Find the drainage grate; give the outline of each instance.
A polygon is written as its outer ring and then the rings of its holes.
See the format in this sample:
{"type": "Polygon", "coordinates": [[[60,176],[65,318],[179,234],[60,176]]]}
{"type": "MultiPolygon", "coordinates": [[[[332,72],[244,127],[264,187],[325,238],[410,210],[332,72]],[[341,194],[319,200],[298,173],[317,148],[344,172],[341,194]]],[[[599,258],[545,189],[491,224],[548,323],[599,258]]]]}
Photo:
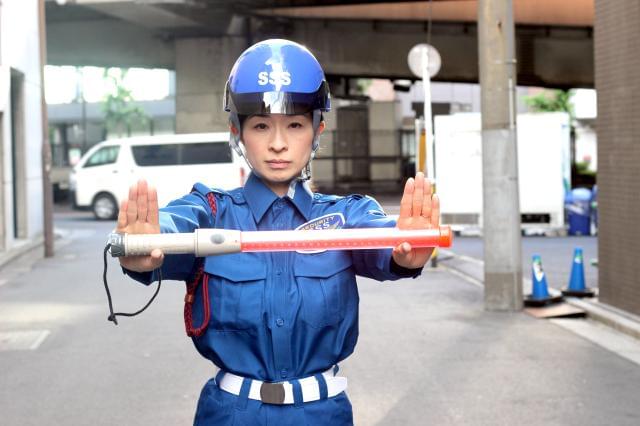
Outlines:
{"type": "Polygon", "coordinates": [[[0,331],[0,352],[4,351],[25,350],[36,350],[51,332],[48,330],[22,330],[20,331],[0,331]]]}

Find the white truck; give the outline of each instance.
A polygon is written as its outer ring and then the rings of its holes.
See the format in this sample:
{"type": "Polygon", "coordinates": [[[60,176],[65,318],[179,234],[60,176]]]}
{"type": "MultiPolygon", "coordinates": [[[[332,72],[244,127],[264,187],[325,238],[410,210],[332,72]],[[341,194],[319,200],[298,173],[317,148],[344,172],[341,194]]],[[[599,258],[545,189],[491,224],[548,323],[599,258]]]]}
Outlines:
{"type": "MultiPolygon", "coordinates": [[[[565,231],[564,197],[570,186],[570,131],[568,114],[561,112],[520,114],[517,118],[517,147],[520,208],[523,232],[530,233],[561,234],[565,231]]],[[[444,195],[441,208],[443,223],[451,224],[453,229],[461,233],[475,234],[481,232],[483,206],[481,117],[479,113],[458,113],[450,115],[435,117],[435,177],[438,192],[444,195]]]]}

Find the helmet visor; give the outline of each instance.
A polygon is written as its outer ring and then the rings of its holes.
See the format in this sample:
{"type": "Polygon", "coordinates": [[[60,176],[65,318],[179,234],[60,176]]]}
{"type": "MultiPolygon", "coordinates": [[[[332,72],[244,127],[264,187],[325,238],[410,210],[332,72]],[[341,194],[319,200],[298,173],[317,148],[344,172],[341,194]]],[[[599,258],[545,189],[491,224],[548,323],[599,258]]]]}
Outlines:
{"type": "Polygon", "coordinates": [[[265,114],[284,114],[291,115],[304,114],[316,110],[328,111],[330,107],[329,88],[327,83],[324,80],[316,92],[308,93],[302,93],[277,91],[246,93],[232,93],[229,89],[225,90],[225,94],[224,109],[242,115],[265,114]]]}

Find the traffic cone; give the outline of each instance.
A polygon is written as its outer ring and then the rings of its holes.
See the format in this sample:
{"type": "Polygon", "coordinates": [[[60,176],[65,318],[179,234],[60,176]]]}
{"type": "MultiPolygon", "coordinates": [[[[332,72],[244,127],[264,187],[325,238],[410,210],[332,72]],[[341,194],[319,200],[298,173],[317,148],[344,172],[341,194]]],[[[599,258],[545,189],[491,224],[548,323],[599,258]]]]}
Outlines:
{"type": "Polygon", "coordinates": [[[583,253],[581,248],[575,248],[574,252],[572,268],[568,288],[563,289],[562,292],[565,296],[582,297],[592,297],[596,294],[594,290],[586,287],[583,260],[583,253]]]}
{"type": "Polygon", "coordinates": [[[526,296],[524,300],[524,306],[542,306],[558,302],[562,300],[562,295],[553,296],[549,293],[545,274],[542,268],[541,257],[538,255],[534,255],[532,265],[532,294],[526,296]]]}

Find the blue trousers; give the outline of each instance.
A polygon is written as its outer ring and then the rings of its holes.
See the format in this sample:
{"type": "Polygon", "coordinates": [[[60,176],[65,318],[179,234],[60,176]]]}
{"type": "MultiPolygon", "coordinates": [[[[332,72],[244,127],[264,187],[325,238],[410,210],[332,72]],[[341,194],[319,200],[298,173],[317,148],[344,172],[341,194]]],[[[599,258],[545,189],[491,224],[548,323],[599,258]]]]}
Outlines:
{"type": "Polygon", "coordinates": [[[352,406],[344,391],[332,398],[295,405],[291,404],[282,405],[264,404],[259,401],[236,395],[221,390],[214,379],[210,379],[205,385],[201,393],[194,421],[194,426],[303,426],[353,426],[352,406]]]}

